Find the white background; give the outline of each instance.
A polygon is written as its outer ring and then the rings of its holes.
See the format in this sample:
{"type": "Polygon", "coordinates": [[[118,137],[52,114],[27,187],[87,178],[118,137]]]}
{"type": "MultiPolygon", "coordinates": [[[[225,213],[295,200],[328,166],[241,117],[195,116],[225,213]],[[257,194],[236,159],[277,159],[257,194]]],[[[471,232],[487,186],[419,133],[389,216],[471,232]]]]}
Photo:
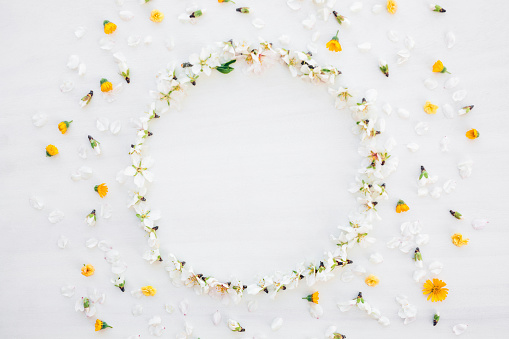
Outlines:
{"type": "MultiPolygon", "coordinates": [[[[166,327],[164,337],[173,337],[184,328],[184,319],[193,324],[195,338],[322,338],[326,327],[334,325],[349,338],[453,338],[452,326],[461,322],[470,325],[463,338],[501,338],[509,331],[509,274],[507,270],[507,149],[508,37],[506,1],[442,1],[446,14],[430,12],[427,1],[400,1],[397,15],[371,13],[372,5],[383,1],[364,1],[361,13],[349,12],[350,1],[338,1],[337,10],[350,18],[352,26],[339,32],[343,52],[334,55],[323,47],[339,27],[334,20],[318,21],[314,31],[304,29],[301,23],[315,7],[307,0],[299,12],[291,11],[283,1],[236,2],[251,7],[254,13],[244,16],[234,12],[235,5],[196,1],[209,11],[194,25],[179,23],[177,17],[191,2],[153,0],[148,6],[129,0],[121,8],[112,1],[0,1],[1,37],[0,131],[1,227],[0,333],[2,338],[125,338],[136,333],[148,338],[148,319],[160,314],[166,327]],[[284,33],[291,37],[290,49],[305,50],[315,31],[321,32],[316,59],[320,64],[335,64],[343,73],[337,84],[355,89],[360,97],[369,87],[379,90],[378,106],[386,102],[411,111],[409,120],[387,115],[387,134],[396,137],[400,168],[387,182],[390,200],[378,209],[383,219],[372,233],[379,241],[369,249],[352,251],[351,259],[382,279],[376,288],[367,287],[360,277],[346,284],[337,277],[328,283],[281,293],[273,302],[262,294],[233,306],[172,286],[161,264],[148,265],[141,257],[147,243],[133,213],[125,208],[127,189],[115,181],[116,172],[129,165],[128,150],[136,135],[129,121],[145,111],[156,73],[172,60],[182,62],[202,47],[231,38],[256,42],[259,35],[278,46],[278,37],[284,33]],[[412,278],[414,266],[409,255],[385,247],[388,240],[398,235],[401,222],[419,219],[432,241],[421,249],[426,264],[437,259],[446,265],[440,276],[450,288],[449,298],[438,305],[427,301],[412,278]],[[83,244],[91,237],[110,241],[128,264],[126,294],[110,284],[110,268],[99,249],[87,249],[83,244]],[[106,302],[98,307],[98,316],[115,327],[94,335],[93,320],[73,311],[75,300],[94,287],[107,294],[106,302]],[[99,94],[99,78],[107,77],[115,84],[122,81],[111,54],[121,50],[127,57],[133,79],[110,105],[99,94]],[[457,190],[438,199],[417,197],[417,182],[421,164],[442,183],[451,178],[458,181],[457,190]],[[385,329],[357,309],[341,314],[335,304],[355,297],[358,291],[392,321],[385,329]],[[441,111],[430,117],[421,110],[425,101],[455,106],[476,105],[469,115],[448,120],[441,111]],[[418,308],[417,322],[403,326],[394,297],[404,293],[418,308]],[[99,49],[104,18],[118,24],[113,51],[99,49]],[[318,289],[325,314],[318,320],[311,318],[302,297],[318,289]],[[431,65],[439,58],[461,82],[454,91],[442,88],[449,75],[431,73],[431,65]],[[112,219],[99,219],[94,229],[84,223],[85,216],[105,202],[113,207],[112,219]],[[78,147],[86,144],[89,133],[102,143],[104,153],[98,157],[89,151],[86,161],[78,157],[78,147]],[[396,65],[396,52],[404,48],[404,36],[411,35],[417,43],[407,64],[396,65]],[[122,121],[123,128],[118,136],[95,129],[98,117],[122,121]],[[69,54],[78,54],[89,70],[83,78],[65,67],[69,54]],[[69,174],[84,164],[95,169],[93,178],[73,183],[69,174]],[[134,299],[129,292],[150,283],[159,290],[154,298],[134,299]],[[176,305],[187,298],[192,306],[188,315],[165,313],[164,303],[176,305]],[[473,176],[462,181],[455,166],[464,160],[474,160],[473,176]],[[244,335],[229,332],[224,321],[231,316],[248,329],[244,335]],[[153,44],[128,47],[129,35],[153,36],[153,44]],[[456,248],[449,237],[457,231],[471,239],[468,246],[456,248]],[[43,128],[33,127],[31,117],[40,110],[50,116],[43,128]],[[27,201],[34,193],[46,202],[43,211],[32,210],[27,201]],[[82,110],[76,103],[92,88],[96,94],[88,108],[82,110]],[[167,16],[160,25],[148,20],[150,11],[157,7],[167,16]],[[412,128],[421,120],[430,123],[429,134],[418,137],[412,128]],[[479,232],[470,227],[474,218],[489,218],[490,226],[479,232]],[[54,209],[65,212],[63,222],[51,225],[46,217],[54,209]],[[76,295],[70,299],[60,296],[61,285],[76,284],[76,295]],[[398,199],[405,199],[411,211],[398,216],[393,210],[398,199]],[[111,191],[102,201],[92,187],[104,181],[111,191]],[[387,79],[377,69],[380,56],[389,62],[391,76],[387,79]],[[450,95],[458,88],[469,91],[465,101],[454,104],[450,95]],[[51,142],[61,150],[57,157],[45,158],[44,147],[51,142]],[[96,275],[86,278],[79,273],[83,263],[93,263],[96,275]],[[452,50],[445,47],[445,33],[452,30],[458,39],[452,50]],[[379,251],[386,260],[378,266],[368,263],[369,254],[379,251]],[[451,152],[441,153],[438,143],[446,134],[451,140],[451,152]],[[66,136],[58,133],[57,122],[74,119],[66,136]],[[273,318],[282,317],[286,323],[277,333],[269,329],[273,318]],[[75,90],[61,94],[59,86],[67,78],[75,83],[75,90]],[[463,136],[469,128],[477,128],[482,136],[473,142],[463,136]],[[428,76],[439,81],[439,87],[431,92],[422,83],[428,76]],[[118,17],[119,10],[131,10],[136,16],[126,23],[118,17]],[[211,315],[219,309],[225,320],[217,327],[212,324],[211,315]],[[89,32],[79,41],[72,32],[79,26],[86,26],[89,32]],[[144,305],[144,314],[134,318],[130,309],[137,303],[144,305]],[[71,240],[64,251],[55,245],[62,234],[71,240]],[[364,42],[372,43],[372,51],[360,54],[356,46],[364,42]],[[466,218],[459,222],[449,215],[449,208],[462,212],[466,218]],[[430,325],[436,308],[443,317],[437,328],[430,325]],[[399,31],[400,41],[395,43],[386,38],[389,30],[399,31]],[[257,16],[267,23],[258,31],[250,23],[257,16]],[[416,141],[422,149],[411,154],[404,145],[416,141]],[[258,300],[258,311],[247,311],[247,301],[258,300]],[[169,52],[164,41],[172,37],[176,47],[169,52]]],[[[159,231],[164,254],[170,250],[202,273],[228,279],[232,274],[250,282],[257,275],[291,268],[298,262],[319,258],[324,250],[332,248],[327,236],[344,222],[355,201],[346,191],[360,163],[357,138],[351,134],[352,122],[348,112],[335,110],[324,86],[315,86],[293,78],[278,64],[259,76],[245,75],[238,64],[230,76],[216,75],[200,80],[178,112],[171,112],[153,124],[149,151],[156,161],[150,199],[163,213],[159,231]]]]}

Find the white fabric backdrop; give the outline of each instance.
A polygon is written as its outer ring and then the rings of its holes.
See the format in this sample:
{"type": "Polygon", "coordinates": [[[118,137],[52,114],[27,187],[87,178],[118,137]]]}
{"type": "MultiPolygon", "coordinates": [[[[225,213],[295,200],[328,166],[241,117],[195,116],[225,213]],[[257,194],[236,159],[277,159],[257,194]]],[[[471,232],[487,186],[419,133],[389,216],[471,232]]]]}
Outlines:
{"type": "MultiPolygon", "coordinates": [[[[148,319],[160,314],[166,327],[164,337],[173,337],[184,328],[184,319],[192,323],[197,338],[321,338],[327,326],[334,325],[350,338],[404,338],[453,337],[452,326],[460,322],[470,325],[463,338],[499,338],[509,331],[506,208],[506,104],[509,54],[506,1],[491,1],[489,6],[477,1],[442,1],[446,14],[431,13],[427,1],[400,1],[397,15],[371,13],[372,5],[383,1],[363,1],[363,11],[352,14],[348,8],[353,1],[339,1],[336,8],[353,22],[349,30],[340,29],[343,52],[334,55],[323,48],[338,27],[334,21],[318,22],[313,32],[303,28],[301,22],[315,8],[305,0],[301,11],[292,12],[283,1],[236,2],[251,7],[254,13],[244,16],[234,12],[235,5],[196,1],[209,12],[195,25],[181,24],[176,18],[190,2],[154,0],[146,6],[127,0],[122,8],[113,1],[71,2],[8,1],[1,1],[0,21],[2,45],[0,115],[1,234],[0,333],[3,338],[87,338],[93,336],[93,321],[74,311],[74,301],[93,287],[107,293],[107,301],[98,307],[98,316],[115,327],[100,334],[104,338],[148,337],[148,319]],[[379,208],[383,220],[373,232],[378,241],[372,248],[352,251],[351,258],[382,279],[378,287],[368,288],[360,278],[345,284],[338,277],[326,284],[284,292],[273,302],[262,294],[235,305],[225,305],[206,296],[196,296],[192,290],[173,288],[161,264],[148,265],[141,257],[146,245],[133,213],[125,208],[127,189],[114,181],[116,173],[129,164],[128,150],[136,132],[128,122],[145,110],[156,73],[172,60],[181,62],[204,46],[231,38],[256,42],[259,35],[276,44],[281,33],[291,36],[290,49],[305,49],[315,31],[321,32],[316,59],[322,64],[332,63],[344,72],[337,84],[356,89],[360,96],[369,88],[379,89],[379,106],[386,102],[412,112],[407,121],[394,114],[387,118],[387,135],[394,135],[399,145],[394,152],[400,159],[400,169],[386,182],[391,199],[379,208]],[[399,234],[399,225],[406,220],[420,220],[432,241],[421,249],[426,262],[439,259],[446,265],[440,276],[450,287],[449,298],[438,306],[426,301],[412,277],[414,266],[409,256],[386,248],[386,241],[399,234]],[[132,73],[132,81],[111,105],[98,92],[98,82],[103,76],[121,83],[111,52],[99,49],[103,19],[118,23],[114,50],[125,53],[132,73]],[[87,249],[83,244],[91,237],[110,241],[128,264],[126,293],[122,294],[110,281],[109,266],[98,249],[87,249]],[[438,199],[416,197],[416,182],[421,164],[442,181],[452,178],[458,181],[456,192],[438,199]],[[342,314],[334,304],[355,297],[358,291],[390,318],[392,325],[385,329],[356,309],[342,314]],[[430,73],[434,60],[441,58],[469,95],[462,103],[452,103],[452,90],[442,88],[448,75],[430,73]],[[425,100],[457,107],[474,103],[475,109],[467,116],[448,120],[441,112],[431,117],[421,111],[425,100]],[[405,326],[397,315],[398,307],[393,297],[404,293],[418,308],[418,321],[405,326]],[[210,318],[216,310],[240,322],[247,330],[244,336],[229,332],[224,322],[216,328],[210,318]],[[317,289],[325,313],[319,321],[310,317],[307,303],[299,299],[317,289]],[[113,207],[112,219],[100,219],[93,229],[83,222],[85,216],[105,202],[113,207]],[[102,143],[104,154],[98,157],[89,152],[86,161],[78,157],[78,147],[86,144],[89,133],[102,143]],[[96,130],[95,124],[98,117],[122,121],[122,130],[118,136],[96,130]],[[396,52],[404,48],[403,39],[408,34],[417,41],[408,63],[396,66],[396,52]],[[89,68],[83,78],[65,67],[69,54],[77,54],[89,68]],[[164,303],[176,305],[187,298],[192,308],[187,316],[165,313],[164,303]],[[150,283],[159,290],[155,298],[134,299],[129,292],[150,283]],[[93,179],[74,183],[69,174],[84,164],[94,169],[93,179]],[[455,165],[469,159],[474,161],[473,176],[462,181],[455,165]],[[127,47],[127,36],[153,36],[153,44],[127,47]],[[49,122],[42,128],[33,127],[31,117],[40,110],[49,114],[49,122]],[[471,242],[460,249],[451,244],[450,235],[461,231],[471,242]],[[108,183],[111,192],[101,201],[91,189],[101,181],[108,183]],[[158,26],[147,19],[152,8],[162,9],[167,18],[158,26]],[[88,108],[81,110],[76,102],[92,88],[96,94],[88,108]],[[32,210],[27,199],[35,193],[46,202],[43,211],[32,210]],[[61,209],[66,217],[60,224],[50,224],[46,216],[54,209],[61,209]],[[486,230],[476,231],[470,226],[471,219],[483,217],[491,221],[486,230]],[[419,120],[430,123],[430,133],[418,137],[412,129],[419,120]],[[412,209],[404,215],[394,214],[395,201],[402,198],[412,209]],[[87,279],[78,272],[83,263],[95,264],[96,274],[87,279]],[[61,285],[76,284],[76,295],[70,299],[60,296],[61,285]],[[391,76],[387,79],[378,70],[378,57],[389,61],[391,76]],[[451,50],[446,48],[444,38],[449,29],[455,32],[458,42],[451,50]],[[75,121],[64,137],[55,128],[58,122],[71,119],[75,121]],[[59,157],[45,158],[44,147],[51,142],[60,149],[59,157]],[[451,139],[451,152],[440,153],[439,142],[445,134],[451,139]],[[58,91],[62,80],[73,80],[76,88],[67,94],[58,91]],[[379,251],[386,260],[380,265],[369,264],[369,254],[379,251]],[[465,130],[476,127],[482,136],[473,142],[464,137],[465,130]],[[286,323],[277,333],[269,329],[273,318],[282,317],[286,323]],[[432,92],[422,85],[427,76],[436,79],[440,86],[432,92]],[[136,16],[128,23],[118,17],[119,10],[131,10],[136,16]],[[55,244],[62,234],[70,239],[70,246],[62,251],[55,244]],[[258,31],[249,23],[256,16],[266,21],[266,27],[258,31]],[[88,32],[80,41],[72,34],[77,26],[87,26],[88,32]],[[434,309],[439,309],[443,319],[437,327],[430,326],[434,309]],[[448,213],[450,208],[464,213],[465,221],[455,221],[448,213]],[[134,318],[130,309],[137,303],[144,305],[144,314],[134,318]],[[389,30],[399,31],[400,41],[394,44],[386,37],[389,30]],[[420,151],[411,154],[404,146],[411,141],[420,144],[420,151]],[[356,45],[371,41],[372,51],[361,54],[356,45]],[[247,312],[248,300],[258,300],[257,312],[247,312]],[[164,41],[172,37],[176,47],[169,52],[164,41]]],[[[227,279],[231,274],[250,281],[255,275],[284,270],[301,261],[318,257],[331,246],[327,238],[345,218],[355,201],[346,191],[360,162],[348,113],[335,110],[324,86],[314,86],[290,77],[281,65],[275,65],[261,76],[245,75],[238,64],[231,76],[214,75],[199,82],[185,101],[182,111],[170,113],[154,124],[150,153],[156,158],[156,184],[151,191],[153,203],[163,211],[160,234],[164,252],[170,249],[200,271],[227,279]]]]}

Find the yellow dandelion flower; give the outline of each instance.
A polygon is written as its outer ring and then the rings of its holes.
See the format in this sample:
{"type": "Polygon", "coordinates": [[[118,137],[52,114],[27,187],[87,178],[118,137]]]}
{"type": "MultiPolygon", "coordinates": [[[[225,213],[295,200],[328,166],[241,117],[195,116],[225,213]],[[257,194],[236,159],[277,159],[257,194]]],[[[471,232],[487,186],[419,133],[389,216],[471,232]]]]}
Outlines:
{"type": "Polygon", "coordinates": [[[446,66],[445,68],[442,62],[443,61],[437,60],[434,64],[432,68],[433,73],[434,72],[441,73],[449,73],[450,75],[450,72],[448,72],[446,66]]]}
{"type": "Polygon", "coordinates": [[[429,101],[426,101],[425,105],[423,106],[424,112],[428,114],[436,114],[438,107],[438,106],[433,104],[429,101]]]}
{"type": "Polygon", "coordinates": [[[439,279],[433,277],[433,281],[429,280],[426,281],[423,286],[423,294],[428,296],[427,300],[431,300],[433,302],[441,301],[445,300],[448,294],[448,288],[444,288],[446,285],[446,283],[439,279]]]}
{"type": "Polygon", "coordinates": [[[314,293],[307,296],[308,297],[301,298],[307,300],[310,302],[314,302],[312,303],[318,304],[319,298],[319,292],[314,292],[314,293]]]}
{"type": "Polygon", "coordinates": [[[66,133],[69,126],[73,121],[72,120],[70,121],[63,121],[58,124],[58,128],[61,133],[64,134],[66,133]]]}
{"type": "Polygon", "coordinates": [[[409,208],[407,204],[402,200],[399,200],[396,207],[396,212],[399,213],[405,212],[409,210],[409,208]]]}
{"type": "Polygon", "coordinates": [[[102,78],[100,81],[100,85],[102,93],[103,92],[108,92],[112,90],[113,88],[113,87],[112,83],[107,80],[106,78],[102,78]]]}
{"type": "Polygon", "coordinates": [[[95,331],[98,331],[107,328],[113,328],[106,323],[107,322],[102,321],[99,319],[97,319],[95,323],[95,331]]]}
{"type": "Polygon", "coordinates": [[[101,183],[103,184],[97,185],[94,188],[94,189],[99,195],[102,199],[103,198],[107,195],[108,191],[108,188],[106,184],[105,183],[101,183]]]}

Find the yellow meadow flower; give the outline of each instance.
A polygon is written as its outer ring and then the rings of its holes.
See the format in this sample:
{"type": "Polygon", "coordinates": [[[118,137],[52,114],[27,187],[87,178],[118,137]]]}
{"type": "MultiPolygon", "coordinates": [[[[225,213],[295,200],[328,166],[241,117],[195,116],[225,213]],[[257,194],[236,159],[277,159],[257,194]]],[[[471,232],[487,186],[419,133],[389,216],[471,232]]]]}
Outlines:
{"type": "Polygon", "coordinates": [[[150,20],[157,23],[162,22],[164,18],[164,14],[160,11],[156,9],[151,11],[150,20]]]}
{"type": "Polygon", "coordinates": [[[366,276],[365,282],[368,286],[372,287],[377,286],[380,281],[380,279],[376,276],[372,274],[367,277],[366,276]]]}
{"type": "Polygon", "coordinates": [[[66,133],[69,126],[73,121],[73,120],[69,121],[63,121],[58,124],[58,128],[61,133],[64,134],[66,133]]]}
{"type": "Polygon", "coordinates": [[[141,288],[142,293],[146,296],[154,296],[156,294],[157,290],[153,287],[149,285],[141,288]]]}
{"type": "Polygon", "coordinates": [[[456,233],[452,236],[451,237],[452,241],[455,246],[460,247],[468,244],[469,239],[468,238],[464,239],[463,238],[462,234],[458,233],[456,233]]]}
{"type": "Polygon", "coordinates": [[[407,204],[402,200],[399,200],[396,207],[396,212],[399,213],[405,212],[409,210],[409,208],[407,204]]]}
{"type": "Polygon", "coordinates": [[[397,10],[397,2],[393,0],[388,0],[387,3],[387,11],[391,14],[395,14],[397,10]]]}
{"type": "Polygon", "coordinates": [[[56,146],[49,144],[46,148],[46,155],[49,157],[51,157],[58,154],[59,152],[56,146]]]}
{"type": "Polygon", "coordinates": [[[336,35],[333,37],[332,37],[330,41],[326,43],[326,48],[334,52],[340,52],[342,49],[340,44],[338,40],[338,35],[339,31],[337,31],[336,35]]]}
{"type": "Polygon", "coordinates": [[[113,328],[106,323],[107,322],[102,321],[99,319],[97,319],[95,323],[95,331],[98,331],[107,328],[113,328]]]}
{"type": "Polygon", "coordinates": [[[426,101],[425,105],[423,106],[425,113],[430,114],[436,114],[438,107],[438,106],[431,103],[430,101],[426,101]]]}
{"type": "Polygon", "coordinates": [[[314,302],[312,303],[318,304],[319,298],[319,292],[314,292],[314,293],[307,296],[308,297],[301,298],[307,300],[310,302],[314,302]]]}
{"type": "Polygon", "coordinates": [[[424,295],[428,295],[427,301],[431,299],[432,302],[442,301],[445,300],[448,294],[448,288],[444,288],[446,285],[446,283],[439,279],[433,277],[433,281],[429,280],[426,281],[423,286],[423,290],[422,291],[424,295]]]}
{"type": "Polygon", "coordinates": [[[104,33],[108,34],[112,34],[117,28],[116,24],[113,23],[108,21],[109,20],[104,20],[103,24],[104,28],[104,33]]]}
{"type": "Polygon", "coordinates": [[[102,199],[103,198],[107,195],[108,191],[108,188],[105,183],[101,183],[103,184],[97,185],[94,188],[94,189],[99,195],[102,199]]]}
{"type": "Polygon", "coordinates": [[[466,132],[466,137],[473,140],[474,139],[478,138],[480,134],[479,133],[476,129],[472,129],[466,132]]]}
{"type": "Polygon", "coordinates": [[[81,274],[87,277],[88,277],[94,274],[95,270],[95,268],[90,264],[85,264],[87,265],[83,265],[83,267],[81,269],[81,274]]]}
{"type": "Polygon", "coordinates": [[[443,61],[437,60],[434,64],[432,68],[432,71],[434,72],[445,73],[449,73],[450,75],[450,72],[448,72],[446,66],[445,68],[442,62],[443,61]]]}
{"type": "Polygon", "coordinates": [[[113,87],[112,83],[107,80],[106,78],[102,78],[100,81],[100,85],[102,93],[103,92],[108,92],[112,90],[113,88],[113,87]]]}

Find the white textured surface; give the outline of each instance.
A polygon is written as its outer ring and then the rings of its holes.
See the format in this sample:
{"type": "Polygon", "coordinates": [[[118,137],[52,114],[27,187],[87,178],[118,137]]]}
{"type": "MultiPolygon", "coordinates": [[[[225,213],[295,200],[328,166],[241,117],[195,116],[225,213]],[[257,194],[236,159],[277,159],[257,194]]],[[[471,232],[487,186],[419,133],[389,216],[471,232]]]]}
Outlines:
{"type": "MultiPolygon", "coordinates": [[[[0,331],[1,338],[90,338],[93,334],[93,321],[74,311],[74,302],[93,287],[107,294],[105,303],[97,306],[97,315],[115,327],[100,334],[104,338],[150,337],[147,320],[160,315],[168,338],[184,330],[184,318],[193,325],[195,338],[250,338],[264,334],[269,338],[321,338],[331,324],[348,337],[407,338],[453,338],[452,326],[461,323],[470,325],[462,338],[500,338],[508,333],[509,301],[506,240],[509,235],[504,187],[508,163],[503,147],[507,142],[508,31],[503,15],[509,9],[506,1],[496,0],[485,6],[476,1],[440,2],[447,11],[444,15],[429,11],[427,3],[401,1],[395,17],[384,12],[376,16],[369,10],[377,1],[366,1],[358,14],[347,10],[353,1],[334,6],[351,19],[351,28],[340,31],[341,54],[331,54],[323,45],[338,30],[335,20],[317,21],[314,31],[305,30],[301,23],[315,8],[306,2],[298,13],[289,9],[284,2],[262,1],[252,4],[253,16],[234,13],[235,5],[198,0],[209,11],[193,25],[179,23],[177,17],[190,3],[154,1],[143,7],[133,0],[120,7],[113,1],[71,2],[2,1],[0,15],[1,61],[0,130],[1,230],[0,331]],[[384,220],[375,227],[376,244],[370,249],[352,251],[351,258],[382,279],[378,287],[370,288],[358,277],[345,284],[338,277],[326,284],[284,292],[274,302],[259,294],[257,311],[248,313],[247,301],[233,306],[171,286],[162,267],[141,260],[146,241],[132,212],[125,209],[126,189],[115,182],[115,173],[129,164],[128,150],[135,134],[128,121],[146,109],[155,74],[171,60],[181,62],[203,46],[232,38],[257,41],[258,35],[275,43],[283,33],[292,38],[290,48],[303,50],[316,30],[321,31],[316,58],[321,64],[332,63],[344,71],[338,83],[362,93],[371,87],[379,90],[378,107],[388,101],[394,109],[403,107],[411,113],[405,121],[394,115],[387,118],[387,134],[396,137],[400,167],[387,183],[391,199],[379,209],[384,220]],[[399,233],[399,225],[406,220],[420,220],[432,241],[421,249],[426,266],[436,259],[445,264],[440,276],[451,290],[448,299],[437,306],[425,300],[412,278],[414,267],[409,255],[385,248],[386,241],[399,233]],[[126,294],[110,283],[110,267],[99,248],[85,248],[86,239],[109,240],[128,264],[126,294]],[[112,53],[122,50],[131,69],[131,81],[113,104],[105,102],[97,84],[102,76],[121,83],[112,53]],[[455,191],[436,200],[417,196],[416,179],[423,164],[431,175],[438,175],[440,184],[451,178],[459,182],[455,191]],[[393,323],[385,329],[357,309],[342,314],[334,304],[355,297],[359,291],[393,323]],[[473,103],[476,108],[466,116],[447,119],[440,113],[428,117],[421,109],[426,100],[456,108],[473,103]],[[388,29],[412,36],[416,43],[406,64],[396,65],[396,53],[405,46],[387,40],[388,29]],[[397,315],[399,307],[393,297],[403,293],[418,310],[417,320],[406,327],[397,315]],[[119,25],[112,51],[101,50],[99,46],[104,18],[119,25]],[[307,303],[299,298],[318,288],[324,315],[319,321],[310,317],[307,303]],[[99,211],[102,203],[111,204],[114,214],[91,228],[83,221],[92,208],[99,211]],[[431,65],[440,58],[462,85],[452,90],[443,87],[450,75],[430,74],[431,65]],[[87,133],[102,143],[103,155],[97,156],[88,149],[88,159],[78,157],[79,145],[87,145],[87,133]],[[123,128],[117,136],[96,130],[96,119],[121,120],[123,128]],[[129,292],[149,283],[158,289],[157,297],[136,299],[129,292]],[[185,298],[191,303],[188,315],[165,313],[164,304],[178,305],[185,298]],[[92,179],[72,182],[70,173],[84,165],[94,169],[92,179]],[[65,66],[72,53],[88,66],[83,77],[65,66]],[[473,159],[473,176],[461,180],[456,164],[473,159]],[[453,247],[449,236],[456,231],[471,239],[468,247],[453,247]],[[153,36],[151,45],[126,46],[130,35],[153,36]],[[248,330],[244,335],[230,333],[224,321],[232,317],[248,330]],[[110,194],[102,201],[91,188],[102,181],[110,185],[110,194]],[[147,19],[153,7],[165,12],[165,22],[156,25],[147,19]],[[48,114],[48,124],[39,128],[32,125],[32,116],[40,111],[48,114]],[[77,101],[91,89],[96,93],[89,107],[80,110],[77,101]],[[93,263],[97,274],[87,279],[79,273],[82,263],[93,263]],[[57,208],[65,213],[64,221],[50,225],[47,215],[57,208]],[[412,208],[406,214],[396,215],[393,208],[400,197],[412,208]],[[430,131],[424,136],[416,136],[413,127],[419,121],[430,123],[430,131]],[[62,154],[51,159],[44,156],[44,146],[53,142],[62,154]],[[390,65],[390,79],[381,74],[376,64],[382,56],[390,65]],[[76,285],[76,293],[70,300],[60,295],[61,286],[76,285]],[[456,104],[450,99],[455,89],[468,91],[465,101],[456,104]],[[485,218],[491,221],[485,229],[475,232],[470,221],[485,218]],[[57,122],[74,119],[67,135],[58,133],[57,122]],[[31,208],[29,198],[35,194],[45,202],[42,211],[31,208]],[[448,50],[444,37],[449,30],[456,32],[456,45],[448,50]],[[285,323],[275,335],[269,327],[275,317],[283,317],[285,323]],[[376,266],[367,261],[372,252],[381,252],[385,261],[376,266]],[[482,136],[473,142],[464,137],[466,130],[476,127],[482,136]],[[440,152],[439,143],[445,134],[451,140],[450,152],[440,152]],[[133,11],[135,18],[127,23],[117,17],[120,10],[133,11]],[[59,87],[64,80],[74,81],[75,89],[61,94],[59,87]],[[439,86],[432,92],[423,86],[425,78],[437,79],[439,86]],[[209,319],[218,308],[224,320],[217,328],[209,319]],[[265,20],[266,26],[259,31],[250,24],[255,16],[265,20]],[[362,55],[355,46],[368,40],[373,48],[362,55]],[[449,208],[462,212],[466,219],[458,222],[448,214],[449,208]],[[441,321],[435,329],[431,325],[434,309],[440,309],[441,321]],[[143,305],[144,314],[134,318],[130,311],[135,304],[143,305]],[[79,41],[73,34],[80,25],[88,31],[79,41]],[[413,154],[404,146],[413,141],[422,147],[413,154]],[[56,243],[62,234],[70,240],[63,250],[56,243]],[[175,49],[168,51],[165,41],[175,39],[175,49]]],[[[327,237],[345,217],[354,200],[346,191],[360,160],[348,113],[336,111],[325,87],[312,86],[292,78],[278,64],[261,76],[243,75],[239,64],[231,76],[215,75],[198,83],[186,99],[181,112],[171,113],[154,124],[151,152],[156,158],[154,200],[164,212],[161,228],[162,249],[170,248],[200,271],[226,278],[231,274],[250,280],[254,275],[290,267],[299,261],[318,257],[329,244],[327,237]]]]}

